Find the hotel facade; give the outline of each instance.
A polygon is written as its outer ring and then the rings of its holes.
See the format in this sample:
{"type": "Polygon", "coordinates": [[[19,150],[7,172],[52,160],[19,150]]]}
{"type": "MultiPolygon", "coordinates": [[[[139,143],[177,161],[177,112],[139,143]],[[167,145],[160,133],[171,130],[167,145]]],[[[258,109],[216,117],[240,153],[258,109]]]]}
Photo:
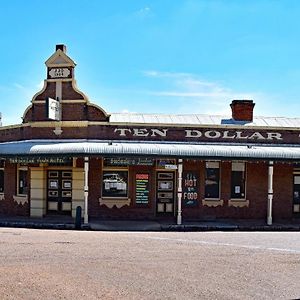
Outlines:
{"type": "Polygon", "coordinates": [[[75,62],[68,56],[64,45],[57,45],[54,54],[46,61],[47,73],[43,89],[33,96],[31,103],[24,113],[21,124],[0,127],[0,216],[26,216],[42,218],[48,215],[76,215],[76,208],[80,205],[85,224],[89,222],[89,218],[113,219],[172,220],[180,225],[183,221],[222,219],[260,219],[271,225],[274,220],[298,221],[300,214],[300,118],[258,117],[254,115],[254,104],[252,100],[233,100],[230,105],[233,114],[226,116],[192,114],[187,115],[128,113],[107,113],[104,109],[93,103],[77,88],[75,78],[75,62]]]}

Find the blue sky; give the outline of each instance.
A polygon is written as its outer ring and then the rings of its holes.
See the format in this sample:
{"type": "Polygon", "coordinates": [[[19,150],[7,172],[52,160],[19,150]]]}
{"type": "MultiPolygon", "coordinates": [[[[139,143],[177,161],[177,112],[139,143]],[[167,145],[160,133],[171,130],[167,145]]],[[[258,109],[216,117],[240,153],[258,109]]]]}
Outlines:
{"type": "Polygon", "coordinates": [[[20,123],[24,111],[46,77],[45,60],[53,54],[56,44],[63,43],[67,45],[67,54],[77,62],[76,77],[79,88],[88,95],[90,100],[104,108],[108,112],[184,113],[230,114],[230,102],[234,99],[252,99],[256,102],[255,115],[299,117],[300,71],[300,1],[229,0],[223,1],[205,0],[108,0],[50,0],[11,0],[0,2],[0,34],[1,38],[0,57],[0,99],[3,125],[20,123]]]}

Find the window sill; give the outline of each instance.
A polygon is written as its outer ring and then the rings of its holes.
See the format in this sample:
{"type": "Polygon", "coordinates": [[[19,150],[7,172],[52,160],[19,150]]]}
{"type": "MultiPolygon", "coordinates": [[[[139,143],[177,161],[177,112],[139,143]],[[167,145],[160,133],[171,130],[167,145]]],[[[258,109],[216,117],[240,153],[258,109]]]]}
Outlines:
{"type": "Polygon", "coordinates": [[[14,195],[13,197],[14,201],[18,203],[19,204],[25,205],[23,204],[28,203],[28,196],[26,195],[14,195]]]}
{"type": "Polygon", "coordinates": [[[202,205],[205,206],[212,207],[223,206],[224,202],[223,200],[219,199],[203,199],[202,201],[202,205]]]}
{"type": "Polygon", "coordinates": [[[243,199],[231,199],[229,200],[228,201],[228,206],[239,207],[249,207],[249,200],[243,199]]]}
{"type": "Polygon", "coordinates": [[[131,201],[131,199],[129,198],[99,198],[99,203],[100,205],[104,205],[108,207],[109,208],[113,208],[115,205],[118,208],[120,208],[127,205],[128,206],[130,205],[131,201]]]}

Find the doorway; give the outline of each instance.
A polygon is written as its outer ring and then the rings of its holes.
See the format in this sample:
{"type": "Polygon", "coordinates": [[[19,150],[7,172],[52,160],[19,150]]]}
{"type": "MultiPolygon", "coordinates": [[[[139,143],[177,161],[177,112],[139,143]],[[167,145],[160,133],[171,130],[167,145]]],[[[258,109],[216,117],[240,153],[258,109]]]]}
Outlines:
{"type": "Polygon", "coordinates": [[[173,172],[157,172],[156,185],[156,211],[157,215],[163,216],[164,215],[173,216],[174,214],[174,209],[175,187],[175,173],[173,172]]]}
{"type": "Polygon", "coordinates": [[[47,173],[47,214],[59,214],[70,215],[72,208],[72,171],[68,170],[48,170],[47,173]]]}
{"type": "Polygon", "coordinates": [[[294,182],[293,199],[293,214],[296,216],[300,216],[300,175],[294,175],[294,182]]]}

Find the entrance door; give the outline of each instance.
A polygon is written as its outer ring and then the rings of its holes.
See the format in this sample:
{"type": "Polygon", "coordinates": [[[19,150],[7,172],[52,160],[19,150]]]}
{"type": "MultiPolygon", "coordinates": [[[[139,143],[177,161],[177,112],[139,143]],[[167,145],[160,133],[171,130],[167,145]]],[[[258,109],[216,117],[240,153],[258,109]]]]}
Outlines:
{"type": "Polygon", "coordinates": [[[174,194],[175,189],[174,180],[175,173],[173,172],[157,172],[156,189],[156,193],[157,205],[156,207],[158,216],[159,215],[173,215],[174,213],[174,194]]]}
{"type": "Polygon", "coordinates": [[[71,214],[72,194],[72,171],[66,170],[49,170],[47,173],[47,212],[57,214],[71,214]]]}
{"type": "Polygon", "coordinates": [[[296,215],[300,216],[300,175],[294,175],[294,189],[293,206],[293,213],[296,215]]]}

